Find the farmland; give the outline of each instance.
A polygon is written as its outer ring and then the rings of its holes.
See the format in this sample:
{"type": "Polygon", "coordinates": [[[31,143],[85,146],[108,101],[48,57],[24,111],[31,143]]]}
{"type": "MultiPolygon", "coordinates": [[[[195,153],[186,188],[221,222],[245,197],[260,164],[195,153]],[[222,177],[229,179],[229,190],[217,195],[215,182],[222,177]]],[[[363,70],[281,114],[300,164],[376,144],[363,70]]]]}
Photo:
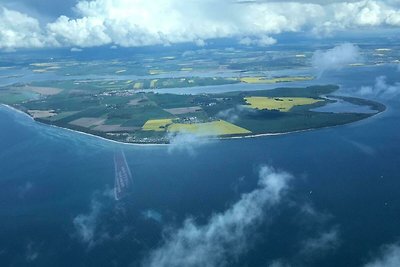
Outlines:
{"type": "MultiPolygon", "coordinates": [[[[0,102],[8,104],[25,112],[40,122],[87,133],[118,141],[130,143],[168,143],[171,136],[180,132],[202,136],[230,137],[289,132],[338,125],[363,119],[374,114],[344,113],[328,113],[311,111],[334,101],[322,96],[332,94],[339,88],[333,85],[292,88],[278,88],[270,90],[232,92],[215,94],[184,95],[152,92],[134,87],[146,87],[146,81],[135,81],[73,80],[36,82],[29,84],[17,84],[0,90],[0,102]]],[[[368,106],[377,113],[384,110],[384,106],[375,102],[353,98],[345,100],[361,106],[368,106]]],[[[162,79],[150,79],[148,85],[157,86],[162,79]]],[[[184,80],[190,81],[191,77],[184,80]]]]}
{"type": "Polygon", "coordinates": [[[282,77],[275,77],[271,78],[263,77],[241,77],[239,80],[240,82],[254,84],[272,84],[277,83],[294,82],[305,81],[309,81],[314,79],[314,77],[308,76],[286,76],[282,77]]]}
{"type": "Polygon", "coordinates": [[[276,110],[284,112],[289,112],[292,108],[296,106],[309,105],[322,101],[317,99],[300,97],[281,97],[277,98],[265,97],[246,97],[245,100],[250,106],[252,108],[262,110],[276,110]]]}
{"type": "Polygon", "coordinates": [[[232,135],[251,134],[251,131],[248,130],[223,120],[216,120],[216,121],[201,123],[183,124],[185,123],[175,123],[169,126],[168,129],[169,132],[176,133],[178,132],[198,135],[203,136],[221,136],[232,135]]]}

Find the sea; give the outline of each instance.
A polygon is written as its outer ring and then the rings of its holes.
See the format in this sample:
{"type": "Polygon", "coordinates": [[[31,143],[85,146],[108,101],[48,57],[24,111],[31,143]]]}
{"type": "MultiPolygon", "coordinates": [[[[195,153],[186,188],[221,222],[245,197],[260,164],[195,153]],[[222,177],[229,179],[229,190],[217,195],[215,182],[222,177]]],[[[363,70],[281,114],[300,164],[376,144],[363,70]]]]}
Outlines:
{"type": "MultiPolygon", "coordinates": [[[[384,103],[388,107],[386,111],[362,121],[342,126],[282,135],[228,140],[185,140],[172,145],[134,145],[120,144],[95,137],[38,123],[24,114],[0,105],[0,266],[224,266],[362,266],[380,256],[386,245],[396,244],[400,239],[400,94],[385,96],[385,94],[364,96],[384,103]],[[256,220],[248,222],[234,208],[243,203],[243,197],[251,195],[259,188],[259,172],[265,165],[277,172],[288,172],[293,178],[287,181],[287,188],[278,201],[261,208],[256,220]],[[132,174],[132,189],[128,198],[116,200],[113,193],[115,178],[114,153],[123,153],[132,174]],[[167,250],[180,242],[180,238],[198,240],[184,245],[186,255],[190,255],[193,265],[185,263],[176,250],[167,250]],[[212,230],[219,220],[220,224],[217,229],[228,232],[214,236],[212,230]],[[229,222],[239,229],[224,229],[224,219],[229,222]],[[204,257],[201,262],[211,265],[196,265],[196,257],[204,257]],[[176,257],[162,252],[176,251],[176,257]]],[[[374,86],[375,79],[381,75],[387,76],[387,83],[394,85],[400,75],[395,66],[382,66],[351,68],[326,74],[324,83],[337,82],[343,95],[352,95],[363,86],[374,86]]]]}

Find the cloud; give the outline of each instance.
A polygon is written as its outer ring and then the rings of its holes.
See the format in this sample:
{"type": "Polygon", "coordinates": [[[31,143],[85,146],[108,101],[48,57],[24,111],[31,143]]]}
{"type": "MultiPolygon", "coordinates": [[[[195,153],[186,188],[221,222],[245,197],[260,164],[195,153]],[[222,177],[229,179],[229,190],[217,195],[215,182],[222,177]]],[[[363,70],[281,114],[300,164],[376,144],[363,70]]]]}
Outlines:
{"type": "Polygon", "coordinates": [[[284,172],[279,172],[270,167],[265,166],[260,169],[259,176],[258,188],[251,192],[242,195],[241,199],[224,212],[214,214],[205,225],[198,225],[193,219],[187,219],[181,228],[172,233],[165,241],[163,245],[151,252],[149,256],[143,263],[144,266],[155,266],[159,267],[166,266],[210,266],[208,267],[226,265],[228,261],[235,258],[245,251],[249,235],[264,219],[267,211],[280,203],[288,188],[292,176],[284,172]]]}
{"type": "Polygon", "coordinates": [[[238,106],[234,108],[230,108],[225,110],[220,111],[216,116],[217,117],[228,121],[232,123],[236,122],[239,118],[239,114],[243,108],[240,106],[238,106]]]}
{"type": "Polygon", "coordinates": [[[268,36],[261,36],[258,38],[253,39],[249,37],[245,37],[239,40],[239,44],[247,46],[267,46],[275,44],[277,42],[276,39],[273,38],[268,36]]]}
{"type": "Polygon", "coordinates": [[[73,224],[76,232],[81,242],[87,244],[89,248],[90,248],[100,243],[106,239],[110,238],[109,234],[103,229],[99,229],[101,218],[100,218],[104,208],[104,204],[101,200],[101,198],[108,199],[112,199],[113,195],[111,189],[106,189],[103,193],[95,192],[92,197],[90,205],[90,209],[88,213],[80,214],[76,216],[73,220],[73,224]]]}
{"type": "Polygon", "coordinates": [[[19,12],[0,7],[0,50],[11,51],[20,48],[37,48],[44,47],[49,40],[45,38],[40,27],[38,20],[37,20],[19,12]]]}
{"type": "Polygon", "coordinates": [[[381,254],[378,258],[374,259],[370,262],[364,265],[364,267],[396,267],[400,266],[400,246],[397,244],[391,244],[393,245],[388,245],[383,247],[381,253],[381,254]]]}
{"type": "Polygon", "coordinates": [[[273,261],[269,266],[270,267],[290,267],[291,265],[281,260],[275,260],[277,261],[273,261]]]}
{"type": "Polygon", "coordinates": [[[398,82],[392,84],[388,84],[386,80],[386,76],[380,76],[376,78],[374,86],[363,86],[358,90],[354,93],[361,95],[362,96],[370,96],[377,97],[385,99],[389,99],[395,96],[396,96],[400,95],[400,83],[398,82]]]}
{"type": "Polygon", "coordinates": [[[188,133],[182,132],[178,132],[180,133],[170,133],[168,137],[170,144],[169,142],[168,151],[169,153],[180,152],[187,153],[192,156],[196,156],[196,150],[205,145],[212,143],[212,141],[207,137],[199,135],[188,133]]]}
{"type": "Polygon", "coordinates": [[[255,113],[255,110],[251,109],[248,108],[242,105],[237,105],[236,107],[227,109],[221,111],[216,114],[216,117],[219,118],[226,120],[232,123],[234,123],[239,119],[241,115],[245,113],[248,114],[255,113]]]}
{"type": "Polygon", "coordinates": [[[79,48],[74,47],[69,50],[72,52],[81,52],[84,50],[79,48]]]}
{"type": "Polygon", "coordinates": [[[167,45],[185,42],[192,42],[201,46],[206,44],[207,40],[218,38],[237,38],[243,44],[264,46],[274,44],[275,40],[272,36],[285,32],[305,32],[310,31],[316,34],[329,34],[350,29],[367,29],[373,27],[400,27],[400,10],[398,1],[361,0],[357,1],[240,1],[224,0],[185,1],[177,0],[134,0],[97,0],[89,1],[79,0],[74,8],[75,17],[63,15],[44,25],[39,25],[38,18],[34,18],[22,13],[3,8],[0,14],[0,49],[14,49],[26,47],[32,48],[61,46],[84,47],[107,45],[115,45],[126,47],[153,45],[167,45]]]}
{"type": "Polygon", "coordinates": [[[198,39],[194,41],[197,46],[202,47],[206,46],[208,44],[202,39],[198,39]]]}
{"type": "Polygon", "coordinates": [[[324,51],[319,50],[315,52],[312,58],[312,66],[321,74],[326,71],[331,70],[339,69],[344,67],[351,63],[357,62],[361,60],[360,52],[358,46],[349,43],[345,43],[337,46],[331,49],[324,51]]]}
{"type": "Polygon", "coordinates": [[[102,204],[96,199],[92,199],[89,213],[85,214],[81,214],[77,216],[73,219],[73,223],[76,230],[82,242],[87,243],[91,246],[92,246],[95,240],[95,237],[94,237],[97,225],[98,218],[101,210],[102,208],[102,204]]]}
{"type": "Polygon", "coordinates": [[[29,242],[26,247],[26,254],[25,256],[26,262],[30,263],[35,261],[39,256],[39,252],[37,250],[37,244],[32,243],[34,242],[29,242]]]}
{"type": "Polygon", "coordinates": [[[339,242],[339,232],[337,228],[333,228],[329,230],[324,232],[319,233],[317,236],[303,241],[302,248],[302,254],[311,254],[325,252],[334,249],[338,246],[339,242]]]}
{"type": "Polygon", "coordinates": [[[143,212],[142,213],[143,217],[147,220],[152,220],[159,223],[162,223],[162,214],[154,210],[147,210],[143,212]]]}

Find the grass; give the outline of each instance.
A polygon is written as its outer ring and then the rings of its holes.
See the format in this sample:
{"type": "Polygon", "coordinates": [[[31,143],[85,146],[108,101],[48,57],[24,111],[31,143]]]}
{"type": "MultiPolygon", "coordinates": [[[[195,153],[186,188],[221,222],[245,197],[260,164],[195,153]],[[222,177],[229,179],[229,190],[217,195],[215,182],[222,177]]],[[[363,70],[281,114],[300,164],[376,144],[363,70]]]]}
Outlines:
{"type": "Polygon", "coordinates": [[[173,119],[158,119],[154,120],[149,120],[143,125],[142,130],[145,131],[165,131],[167,126],[173,123],[172,120],[173,119]]]}
{"type": "Polygon", "coordinates": [[[223,120],[216,121],[203,123],[194,123],[190,124],[174,123],[168,126],[168,132],[178,132],[189,133],[198,135],[203,136],[221,136],[228,135],[247,134],[252,133],[248,130],[243,128],[225,121],[223,120]]]}
{"type": "Polygon", "coordinates": [[[295,106],[310,105],[322,101],[317,99],[300,97],[278,97],[274,98],[268,97],[246,97],[245,100],[250,106],[250,107],[254,109],[265,110],[265,109],[272,110],[278,110],[284,112],[288,112],[295,106]]]}

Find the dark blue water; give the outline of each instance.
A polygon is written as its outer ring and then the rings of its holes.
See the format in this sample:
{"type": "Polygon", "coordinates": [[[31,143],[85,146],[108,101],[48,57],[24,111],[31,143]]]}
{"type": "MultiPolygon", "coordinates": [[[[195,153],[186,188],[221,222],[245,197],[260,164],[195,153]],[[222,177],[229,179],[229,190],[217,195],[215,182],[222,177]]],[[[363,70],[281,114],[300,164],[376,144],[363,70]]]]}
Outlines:
{"type": "Polygon", "coordinates": [[[382,245],[397,242],[400,238],[400,199],[398,195],[400,188],[400,106],[396,100],[388,103],[387,111],[364,121],[339,127],[279,136],[219,141],[194,146],[191,152],[160,146],[139,146],[121,145],[77,133],[38,124],[25,116],[4,107],[0,107],[0,266],[139,266],[152,250],[163,245],[168,236],[165,229],[179,229],[185,218],[193,217],[199,225],[207,224],[211,215],[223,212],[239,200],[241,194],[253,191],[257,186],[259,167],[266,164],[293,174],[294,178],[289,185],[290,190],[281,203],[272,210],[266,210],[260,224],[250,228],[246,248],[239,251],[236,256],[226,258],[228,266],[265,266],[277,260],[299,266],[361,266],[377,253],[382,245]],[[134,189],[130,198],[117,202],[110,193],[114,183],[113,154],[121,148],[124,152],[134,178],[134,189]],[[307,241],[332,230],[336,236],[334,242],[312,252],[301,251],[307,241]]]}

